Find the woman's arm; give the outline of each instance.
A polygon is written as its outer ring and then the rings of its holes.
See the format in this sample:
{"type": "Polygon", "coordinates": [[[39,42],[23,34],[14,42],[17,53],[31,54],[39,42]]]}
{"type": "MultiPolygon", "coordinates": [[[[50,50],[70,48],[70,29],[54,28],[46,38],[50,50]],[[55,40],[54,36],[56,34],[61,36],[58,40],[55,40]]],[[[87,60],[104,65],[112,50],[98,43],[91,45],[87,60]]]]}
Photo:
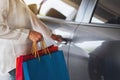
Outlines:
{"type": "Polygon", "coordinates": [[[39,32],[42,33],[43,36],[50,37],[54,40],[58,41],[59,42],[63,41],[62,40],[62,37],[59,35],[53,34],[51,29],[46,26],[48,25],[46,25],[39,19],[37,17],[28,7],[27,8],[29,12],[30,18],[32,25],[32,26],[34,30],[39,32]]]}

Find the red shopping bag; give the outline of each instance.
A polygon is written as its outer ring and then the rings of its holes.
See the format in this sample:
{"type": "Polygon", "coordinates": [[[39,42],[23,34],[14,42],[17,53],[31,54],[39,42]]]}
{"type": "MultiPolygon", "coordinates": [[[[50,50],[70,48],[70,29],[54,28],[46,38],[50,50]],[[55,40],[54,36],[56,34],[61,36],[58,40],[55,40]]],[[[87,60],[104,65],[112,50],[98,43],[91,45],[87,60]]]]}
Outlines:
{"type": "MultiPolygon", "coordinates": [[[[24,80],[23,70],[22,65],[23,62],[34,58],[35,58],[34,54],[33,56],[32,53],[28,55],[22,55],[18,57],[17,56],[16,63],[16,80],[24,80]]],[[[58,47],[53,45],[46,48],[48,49],[50,53],[54,52],[58,50],[58,47]]],[[[43,50],[39,50],[38,53],[39,56],[45,55],[43,50]]]]}

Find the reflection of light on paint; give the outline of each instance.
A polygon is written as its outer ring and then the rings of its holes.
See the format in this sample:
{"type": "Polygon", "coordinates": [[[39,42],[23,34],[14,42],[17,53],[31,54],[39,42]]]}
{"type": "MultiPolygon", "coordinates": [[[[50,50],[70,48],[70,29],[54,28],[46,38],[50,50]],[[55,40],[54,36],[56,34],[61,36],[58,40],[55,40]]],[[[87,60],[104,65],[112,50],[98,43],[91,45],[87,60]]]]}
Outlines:
{"type": "Polygon", "coordinates": [[[74,44],[88,52],[90,52],[94,50],[96,48],[102,44],[102,42],[105,42],[103,41],[85,41],[85,42],[74,44]]]}
{"type": "Polygon", "coordinates": [[[55,34],[66,35],[70,36],[71,35],[70,32],[69,32],[62,30],[57,29],[55,30],[54,31],[55,34]]]}

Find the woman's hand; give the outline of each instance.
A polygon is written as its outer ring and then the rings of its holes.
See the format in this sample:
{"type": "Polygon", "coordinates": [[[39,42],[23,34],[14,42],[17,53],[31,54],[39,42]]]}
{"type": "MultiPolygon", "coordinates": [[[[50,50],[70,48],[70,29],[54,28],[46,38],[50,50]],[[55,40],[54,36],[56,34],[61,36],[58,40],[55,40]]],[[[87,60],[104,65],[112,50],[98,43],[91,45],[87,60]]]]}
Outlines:
{"type": "MultiPolygon", "coordinates": [[[[34,42],[37,42],[42,40],[43,38],[42,34],[38,32],[34,31],[30,31],[29,35],[29,39],[34,42]]],[[[62,42],[62,37],[59,35],[52,34],[51,37],[53,40],[60,42],[62,42]]]]}
{"type": "Polygon", "coordinates": [[[34,42],[37,42],[42,40],[43,38],[42,34],[38,32],[34,31],[30,31],[29,35],[29,39],[34,42]]]}
{"type": "Polygon", "coordinates": [[[54,40],[60,42],[62,42],[62,36],[53,34],[52,33],[51,38],[54,40]]]}

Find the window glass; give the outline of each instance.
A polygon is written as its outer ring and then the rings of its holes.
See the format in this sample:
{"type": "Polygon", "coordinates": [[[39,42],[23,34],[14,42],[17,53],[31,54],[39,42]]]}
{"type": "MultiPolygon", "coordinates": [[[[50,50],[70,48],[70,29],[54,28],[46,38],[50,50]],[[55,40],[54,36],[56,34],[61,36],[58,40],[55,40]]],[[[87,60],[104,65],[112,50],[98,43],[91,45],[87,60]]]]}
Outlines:
{"type": "Polygon", "coordinates": [[[119,3],[120,5],[120,0],[99,0],[95,10],[94,14],[92,18],[91,23],[101,23],[102,20],[102,23],[116,24],[120,24],[120,7],[119,3]],[[99,21],[93,19],[95,18],[99,20],[99,21]]]}
{"type": "Polygon", "coordinates": [[[53,17],[56,18],[63,19],[67,20],[74,21],[75,18],[80,4],[81,2],[81,0],[24,0],[25,2],[36,15],[45,16],[53,17]]]}

